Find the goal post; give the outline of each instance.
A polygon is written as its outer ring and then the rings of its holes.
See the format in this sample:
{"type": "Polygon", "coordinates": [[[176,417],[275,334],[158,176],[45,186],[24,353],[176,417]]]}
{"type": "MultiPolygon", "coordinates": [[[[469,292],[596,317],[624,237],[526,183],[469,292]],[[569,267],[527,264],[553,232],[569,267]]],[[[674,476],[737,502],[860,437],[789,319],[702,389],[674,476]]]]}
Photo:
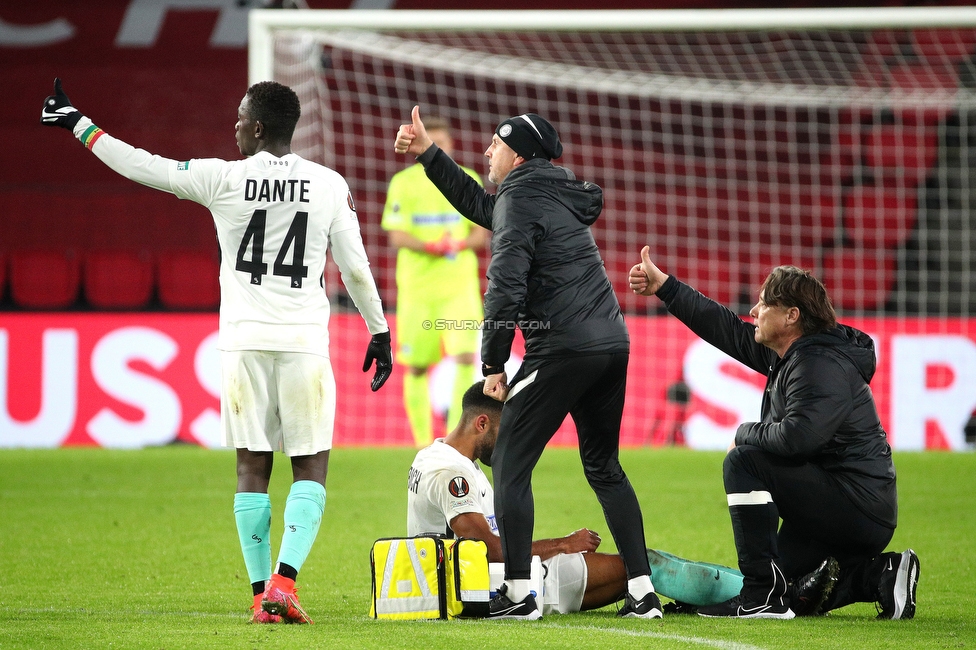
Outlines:
{"type": "MultiPolygon", "coordinates": [[[[790,263],[809,269],[824,281],[843,320],[868,327],[881,338],[915,332],[974,340],[976,308],[976,159],[976,7],[883,7],[871,8],[742,10],[420,11],[254,10],[250,11],[249,81],[275,79],[296,89],[304,107],[293,150],[339,171],[348,180],[359,209],[364,239],[385,304],[396,311],[395,255],[379,225],[389,177],[412,162],[392,152],[393,137],[415,104],[452,122],[457,162],[484,173],[484,151],[499,120],[525,112],[540,113],[556,126],[565,147],[559,163],[604,188],[605,210],[592,229],[622,307],[631,316],[662,314],[658,301],[632,295],[625,276],[646,243],[659,266],[744,315],[755,301],[758,284],[774,265],[790,263]]],[[[921,391],[954,402],[953,412],[974,411],[976,382],[951,371],[940,380],[925,369],[921,391]]],[[[912,436],[957,437],[958,414],[936,434],[923,414],[906,415],[893,387],[877,394],[885,418],[915,422],[912,436]]],[[[660,371],[674,379],[694,370],[683,360],[660,371]]],[[[330,293],[342,294],[333,268],[326,279],[330,293]]],[[[889,340],[880,354],[897,350],[889,340]]]]}
{"type": "Polygon", "coordinates": [[[688,31],[769,31],[791,29],[847,30],[961,28],[976,27],[976,7],[896,7],[800,9],[652,10],[590,10],[570,11],[536,10],[422,10],[382,11],[253,9],[249,13],[249,84],[274,78],[272,41],[275,33],[292,30],[340,30],[344,29],[389,30],[475,31],[491,27],[522,31],[629,31],[633,30],[688,31]]]}

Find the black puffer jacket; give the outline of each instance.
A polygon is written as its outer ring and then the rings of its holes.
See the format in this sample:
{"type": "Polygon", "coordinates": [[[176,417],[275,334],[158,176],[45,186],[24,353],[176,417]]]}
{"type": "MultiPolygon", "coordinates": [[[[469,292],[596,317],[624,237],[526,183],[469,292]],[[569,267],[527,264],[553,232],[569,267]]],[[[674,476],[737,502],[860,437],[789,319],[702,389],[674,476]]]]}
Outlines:
{"type": "Polygon", "coordinates": [[[867,334],[841,324],[827,332],[801,337],[792,344],[782,359],[770,348],[754,341],[755,326],[671,276],[657,293],[669,310],[701,338],[747,366],[767,376],[761,411],[761,421],[741,423],[735,437],[736,445],[754,445],[779,456],[800,462],[814,463],[829,471],[861,511],[876,522],[893,528],[897,521],[896,476],[886,435],[881,425],[869,383],[876,369],[873,341],[867,334]]]}
{"type": "Polygon", "coordinates": [[[428,176],[463,216],[492,231],[492,259],[487,271],[488,287],[485,296],[485,321],[483,331],[482,358],[485,365],[502,366],[509,356],[517,322],[526,342],[526,358],[629,351],[629,337],[622,314],[590,229],[602,210],[602,190],[594,184],[577,180],[571,171],[541,159],[530,160],[512,170],[499,187],[496,195],[489,194],[434,145],[418,158],[425,168],[428,176]]]}

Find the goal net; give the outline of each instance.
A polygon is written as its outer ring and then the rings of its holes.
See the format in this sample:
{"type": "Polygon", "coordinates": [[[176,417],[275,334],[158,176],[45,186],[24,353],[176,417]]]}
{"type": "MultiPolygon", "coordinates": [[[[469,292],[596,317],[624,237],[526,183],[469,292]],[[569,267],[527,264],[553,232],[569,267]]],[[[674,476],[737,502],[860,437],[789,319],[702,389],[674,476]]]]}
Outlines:
{"type": "MultiPolygon", "coordinates": [[[[414,12],[252,11],[250,81],[272,78],[294,87],[302,98],[304,113],[294,145],[297,152],[338,170],[349,182],[358,206],[366,244],[386,306],[396,308],[395,255],[379,225],[389,177],[412,162],[393,153],[394,134],[415,104],[452,122],[458,163],[485,172],[483,153],[499,120],[528,111],[540,113],[556,126],[566,151],[557,163],[605,189],[605,209],[593,232],[622,307],[630,316],[660,313],[659,301],[630,294],[625,276],[646,243],[657,265],[744,315],[756,299],[758,285],[774,265],[789,263],[811,270],[824,281],[843,320],[866,319],[882,330],[905,318],[922,318],[926,328],[969,335],[967,318],[976,311],[972,168],[976,89],[976,9],[927,7],[847,10],[502,12],[414,12]]],[[[327,277],[330,293],[341,294],[334,270],[327,277]]]]}

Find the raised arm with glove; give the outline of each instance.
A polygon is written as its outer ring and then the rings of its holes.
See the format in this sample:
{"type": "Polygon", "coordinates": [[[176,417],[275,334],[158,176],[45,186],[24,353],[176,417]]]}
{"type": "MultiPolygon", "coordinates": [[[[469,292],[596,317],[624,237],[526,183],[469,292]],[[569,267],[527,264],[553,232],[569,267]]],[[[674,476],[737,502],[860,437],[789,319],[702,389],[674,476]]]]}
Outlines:
{"type": "Polygon", "coordinates": [[[62,89],[60,78],[56,78],[54,84],[54,94],[46,98],[42,109],[41,124],[61,127],[71,131],[83,115],[71,104],[69,99],[62,89]]]}

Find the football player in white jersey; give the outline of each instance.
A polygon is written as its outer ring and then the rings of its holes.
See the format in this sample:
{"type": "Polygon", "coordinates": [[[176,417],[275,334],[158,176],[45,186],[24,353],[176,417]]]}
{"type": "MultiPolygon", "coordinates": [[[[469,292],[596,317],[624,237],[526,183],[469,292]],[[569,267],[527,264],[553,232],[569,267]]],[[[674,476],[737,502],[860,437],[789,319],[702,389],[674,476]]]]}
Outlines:
{"type": "Polygon", "coordinates": [[[363,370],[376,364],[370,388],[378,391],[392,371],[390,334],[364,249],[354,204],[345,180],[334,171],[291,153],[291,139],[302,108],[293,90],[273,81],[251,85],[237,110],[236,141],[244,160],[196,159],[182,162],[156,156],[108,135],[73,107],[56,79],[55,93],[44,100],[41,123],[68,129],[107,166],[131,180],[197,202],[211,210],[221,251],[220,279],[221,295],[218,344],[222,363],[221,420],[225,445],[236,448],[238,484],[233,508],[254,599],[252,622],[312,622],[298,601],[294,581],[316,538],[325,505],[325,486],[336,404],[335,383],[329,358],[329,303],[321,283],[329,249],[341,272],[343,282],[362,315],[371,335],[363,370]],[[269,484],[275,450],[290,456],[294,479],[284,510],[284,531],[275,571],[271,567],[269,484]]]}
{"type": "MultiPolygon", "coordinates": [[[[418,452],[408,474],[407,535],[439,534],[484,540],[487,544],[489,562],[502,562],[502,543],[497,531],[492,486],[478,463],[490,466],[503,404],[483,393],[484,381],[471,386],[463,396],[461,417],[457,426],[445,437],[418,452]]],[[[597,533],[584,528],[561,538],[533,541],[532,552],[543,560],[544,572],[542,614],[575,612],[603,607],[623,599],[627,590],[626,570],[621,556],[595,552],[602,541],[597,533]]],[[[664,609],[673,612],[693,612],[696,607],[718,603],[741,589],[742,575],[737,570],[714,564],[690,561],[659,551],[648,549],[647,554],[657,592],[679,603],[664,609]]],[[[827,568],[805,577],[803,598],[823,598],[832,583],[827,568]]]]}

